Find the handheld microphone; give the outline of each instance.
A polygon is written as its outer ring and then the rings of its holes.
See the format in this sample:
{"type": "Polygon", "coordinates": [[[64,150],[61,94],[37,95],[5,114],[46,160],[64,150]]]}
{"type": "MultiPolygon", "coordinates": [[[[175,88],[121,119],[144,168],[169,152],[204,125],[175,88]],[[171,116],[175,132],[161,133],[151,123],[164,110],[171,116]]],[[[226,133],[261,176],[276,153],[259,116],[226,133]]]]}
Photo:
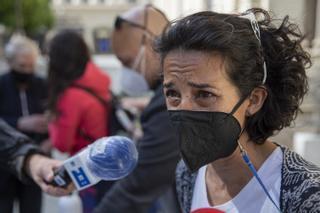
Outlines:
{"type": "Polygon", "coordinates": [[[95,184],[101,180],[115,180],[120,179],[128,175],[136,166],[138,158],[138,154],[134,142],[128,138],[120,136],[114,136],[110,137],[104,137],[97,140],[92,144],[88,146],[76,155],[68,159],[64,163],[55,173],[53,180],[50,184],[61,187],[66,187],[72,182],[76,185],[77,190],[81,190],[95,184]]]}

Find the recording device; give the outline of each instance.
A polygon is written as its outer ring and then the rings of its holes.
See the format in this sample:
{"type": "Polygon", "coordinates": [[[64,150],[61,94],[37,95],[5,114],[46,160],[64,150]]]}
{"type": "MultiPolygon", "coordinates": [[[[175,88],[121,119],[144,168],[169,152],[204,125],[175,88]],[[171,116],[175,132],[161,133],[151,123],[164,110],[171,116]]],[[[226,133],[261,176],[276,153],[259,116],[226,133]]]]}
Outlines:
{"type": "Polygon", "coordinates": [[[115,180],[123,178],[133,171],[137,163],[138,155],[134,142],[128,138],[120,136],[113,136],[111,137],[104,137],[97,140],[74,156],[65,161],[63,165],[56,171],[53,180],[50,184],[61,187],[67,187],[72,181],[79,191],[95,184],[101,180],[115,180]]]}

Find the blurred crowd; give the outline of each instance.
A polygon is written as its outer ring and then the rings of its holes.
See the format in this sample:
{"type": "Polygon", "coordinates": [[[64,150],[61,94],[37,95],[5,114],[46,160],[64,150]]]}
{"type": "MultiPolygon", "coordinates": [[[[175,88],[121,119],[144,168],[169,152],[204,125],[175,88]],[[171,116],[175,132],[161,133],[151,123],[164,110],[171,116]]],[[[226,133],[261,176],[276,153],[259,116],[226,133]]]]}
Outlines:
{"type": "MultiPolygon", "coordinates": [[[[44,45],[45,51],[40,49],[34,41],[24,35],[14,34],[5,46],[4,54],[8,67],[7,71],[0,77],[0,118],[14,128],[30,137],[34,142],[48,157],[54,149],[72,156],[100,137],[119,134],[131,137],[139,148],[139,164],[133,173],[124,179],[116,182],[101,182],[94,186],[79,192],[83,212],[103,212],[105,208],[112,212],[179,212],[174,191],[174,171],[179,158],[177,143],[173,131],[167,128],[169,120],[166,114],[165,102],[162,92],[158,55],[154,52],[152,45],[156,36],[160,34],[168,23],[166,16],[159,10],[150,5],[134,8],[118,16],[115,21],[112,36],[113,51],[124,67],[121,71],[121,94],[115,95],[111,89],[111,77],[93,62],[90,51],[81,34],[71,30],[65,30],[55,33],[44,45]],[[36,64],[40,57],[45,59],[47,68],[45,77],[37,75],[36,64]],[[125,118],[117,116],[116,112],[119,107],[126,114],[125,118]]],[[[35,184],[25,185],[16,177],[4,169],[0,178],[0,206],[1,212],[12,212],[15,199],[19,204],[20,212],[41,212],[42,197],[40,188],[35,184]]]]}

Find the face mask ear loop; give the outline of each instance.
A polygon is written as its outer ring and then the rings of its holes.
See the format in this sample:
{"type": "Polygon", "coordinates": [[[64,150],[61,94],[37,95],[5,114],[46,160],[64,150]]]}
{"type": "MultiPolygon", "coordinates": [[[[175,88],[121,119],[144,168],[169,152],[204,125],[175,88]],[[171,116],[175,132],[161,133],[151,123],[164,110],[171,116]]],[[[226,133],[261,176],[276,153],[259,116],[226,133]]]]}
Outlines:
{"type": "Polygon", "coordinates": [[[238,140],[238,144],[240,149],[241,155],[243,159],[258,182],[264,191],[264,192],[272,203],[275,206],[279,213],[281,213],[281,211],[277,204],[276,203],[272,198],[265,186],[253,165],[247,153],[243,147],[242,146],[240,142],[238,140]]]}
{"type": "Polygon", "coordinates": [[[144,54],[145,50],[145,45],[141,46],[139,50],[138,55],[137,55],[132,67],[133,70],[137,70],[139,66],[139,64],[140,64],[144,54]]]}
{"type": "Polygon", "coordinates": [[[233,108],[230,113],[229,112],[227,117],[233,115],[235,113],[245,100],[250,94],[249,92],[249,94],[242,97],[233,108]]]}
{"type": "Polygon", "coordinates": [[[145,78],[146,76],[146,46],[144,46],[146,45],[142,46],[143,52],[142,50],[141,63],[141,68],[140,72],[142,76],[143,75],[145,78]]]}

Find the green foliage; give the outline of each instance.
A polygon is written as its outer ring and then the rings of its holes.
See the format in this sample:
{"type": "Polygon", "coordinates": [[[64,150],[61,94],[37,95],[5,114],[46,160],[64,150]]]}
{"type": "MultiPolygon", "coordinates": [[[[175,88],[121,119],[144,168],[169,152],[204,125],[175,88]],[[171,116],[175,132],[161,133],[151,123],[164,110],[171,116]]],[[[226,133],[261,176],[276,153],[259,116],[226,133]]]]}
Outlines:
{"type": "MultiPolygon", "coordinates": [[[[21,11],[22,19],[19,20],[22,25],[23,30],[28,34],[31,35],[49,28],[53,25],[54,17],[53,19],[53,14],[50,8],[49,0],[18,0],[21,5],[21,11]]],[[[3,24],[10,31],[14,31],[17,27],[16,18],[17,0],[0,0],[0,24],[3,24]]]]}

